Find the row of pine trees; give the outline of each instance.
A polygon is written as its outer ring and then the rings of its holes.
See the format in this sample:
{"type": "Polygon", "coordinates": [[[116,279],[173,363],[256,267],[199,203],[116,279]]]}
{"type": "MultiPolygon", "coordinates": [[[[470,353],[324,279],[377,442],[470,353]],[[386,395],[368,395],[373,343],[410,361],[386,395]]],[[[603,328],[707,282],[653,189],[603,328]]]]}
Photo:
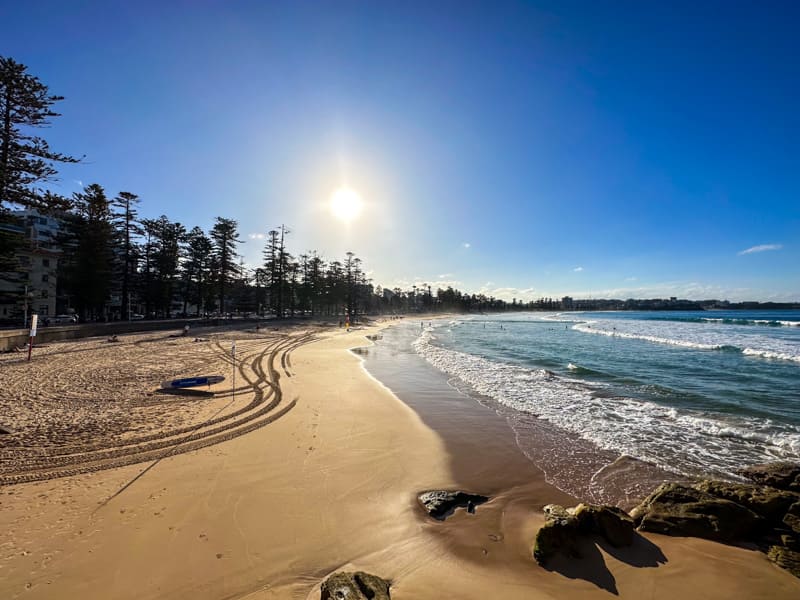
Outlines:
{"type": "Polygon", "coordinates": [[[121,192],[111,199],[100,185],[92,184],[73,196],[70,209],[59,214],[64,226],[58,243],[62,250],[58,271],[59,298],[69,298],[71,306],[85,319],[112,318],[128,319],[141,311],[148,317],[197,316],[243,312],[275,316],[357,314],[371,309],[372,288],[363,271],[360,259],[349,253],[343,261],[326,262],[314,251],[295,258],[286,249],[287,229],[283,226],[268,233],[262,267],[247,268],[236,250],[241,241],[236,221],[218,216],[208,233],[196,226],[190,229],[164,215],[156,219],[140,219],[138,213],[140,198],[129,192],[121,192]],[[113,314],[109,314],[109,298],[118,298],[113,314]]]}

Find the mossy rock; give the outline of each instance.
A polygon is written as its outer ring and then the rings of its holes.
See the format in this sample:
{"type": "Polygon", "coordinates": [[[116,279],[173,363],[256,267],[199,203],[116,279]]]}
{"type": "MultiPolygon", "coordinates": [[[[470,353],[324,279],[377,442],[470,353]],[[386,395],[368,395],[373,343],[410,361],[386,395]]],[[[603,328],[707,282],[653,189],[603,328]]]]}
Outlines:
{"type": "Polygon", "coordinates": [[[575,510],[575,516],[578,521],[579,528],[583,531],[593,533],[601,536],[613,546],[618,547],[630,546],[633,542],[635,525],[633,519],[625,512],[616,506],[592,505],[580,504],[575,510]]]}
{"type": "Polygon", "coordinates": [[[796,534],[800,535],[800,502],[796,502],[788,509],[782,520],[783,524],[790,529],[796,534]]]}
{"type": "Polygon", "coordinates": [[[800,493],[770,487],[717,481],[704,480],[694,485],[694,488],[720,498],[732,501],[744,506],[773,523],[779,523],[791,505],[800,501],[800,493]]]}
{"type": "Polygon", "coordinates": [[[357,572],[338,572],[331,575],[321,584],[321,600],[390,600],[389,582],[377,576],[359,571],[357,572]]]}
{"type": "Polygon", "coordinates": [[[744,468],[739,471],[741,475],[759,485],[764,485],[784,490],[800,492],[800,463],[782,462],[777,462],[760,465],[756,465],[744,468]]]}
{"type": "Polygon", "coordinates": [[[773,562],[782,568],[788,571],[795,576],[800,578],[800,552],[796,551],[780,546],[771,546],[767,553],[768,558],[773,562]]]}
{"type": "Polygon", "coordinates": [[[668,483],[660,486],[638,506],[631,512],[640,530],[676,536],[697,537],[726,542],[749,539],[757,532],[763,529],[764,519],[746,507],[735,502],[714,496],[704,491],[674,483],[668,483]]]}
{"type": "Polygon", "coordinates": [[[577,542],[579,532],[577,519],[572,515],[558,512],[558,516],[553,516],[553,511],[549,511],[550,517],[546,511],[546,522],[538,531],[534,543],[533,556],[539,564],[544,565],[554,556],[559,553],[572,557],[580,557],[577,542]]]}

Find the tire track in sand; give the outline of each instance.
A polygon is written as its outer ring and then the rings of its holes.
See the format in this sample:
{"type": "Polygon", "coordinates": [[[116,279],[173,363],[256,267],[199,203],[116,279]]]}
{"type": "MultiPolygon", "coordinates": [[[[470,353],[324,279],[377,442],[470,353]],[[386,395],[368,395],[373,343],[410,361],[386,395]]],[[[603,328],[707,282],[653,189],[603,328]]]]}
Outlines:
{"type": "MultiPolygon", "coordinates": [[[[284,416],[295,406],[297,399],[285,403],[279,381],[280,375],[275,364],[279,359],[284,366],[291,352],[316,338],[313,334],[305,333],[272,340],[259,350],[252,351],[260,342],[242,344],[243,359],[235,361],[238,373],[246,384],[244,389],[253,394],[253,399],[243,408],[224,415],[215,416],[196,425],[156,433],[129,440],[121,444],[104,447],[98,444],[57,449],[51,452],[16,460],[4,453],[3,458],[11,461],[0,460],[0,486],[63,477],[155,460],[200,449],[235,438],[265,426],[284,416]]],[[[214,345],[221,358],[230,364],[234,361],[218,340],[214,345]]]]}

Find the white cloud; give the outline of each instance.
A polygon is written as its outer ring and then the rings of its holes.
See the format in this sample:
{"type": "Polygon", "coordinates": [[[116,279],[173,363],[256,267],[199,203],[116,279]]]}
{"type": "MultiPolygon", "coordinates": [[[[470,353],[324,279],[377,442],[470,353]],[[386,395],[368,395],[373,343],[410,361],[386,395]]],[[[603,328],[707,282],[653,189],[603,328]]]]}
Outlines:
{"type": "Polygon", "coordinates": [[[73,182],[77,185],[82,188],[84,188],[84,186],[82,180],[73,180],[73,182]]]}
{"type": "Polygon", "coordinates": [[[637,281],[638,279],[637,277],[633,277],[633,276],[625,279],[625,281],[637,281]]]}
{"type": "Polygon", "coordinates": [[[572,270],[575,272],[581,272],[585,269],[581,266],[579,266],[575,268],[572,270]]]}
{"type": "Polygon", "coordinates": [[[760,245],[754,246],[739,252],[738,255],[743,255],[762,252],[767,251],[780,250],[783,246],[780,244],[764,244],[760,245]]]}
{"type": "Polygon", "coordinates": [[[440,279],[445,279],[452,278],[454,275],[451,273],[444,273],[446,274],[441,274],[437,277],[440,279]]]}
{"type": "Polygon", "coordinates": [[[471,248],[471,244],[467,242],[465,242],[462,244],[463,248],[467,249],[471,248]]]}
{"type": "Polygon", "coordinates": [[[251,239],[263,239],[265,238],[265,234],[261,233],[251,233],[247,236],[251,239]]]}
{"type": "Polygon", "coordinates": [[[510,303],[514,298],[519,302],[524,302],[536,299],[543,295],[532,287],[527,288],[509,287],[500,287],[494,286],[493,282],[487,282],[487,284],[481,287],[476,293],[504,300],[510,303]]]}

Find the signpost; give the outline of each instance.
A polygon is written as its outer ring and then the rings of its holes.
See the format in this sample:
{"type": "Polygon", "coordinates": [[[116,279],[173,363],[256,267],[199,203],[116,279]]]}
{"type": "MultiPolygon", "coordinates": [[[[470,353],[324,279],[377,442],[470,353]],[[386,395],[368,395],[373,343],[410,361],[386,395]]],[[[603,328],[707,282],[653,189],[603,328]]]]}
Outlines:
{"type": "Polygon", "coordinates": [[[236,343],[235,339],[232,343],[231,351],[232,363],[232,370],[233,368],[232,377],[232,403],[235,399],[235,392],[236,380],[235,376],[236,372],[236,343]]]}
{"type": "Polygon", "coordinates": [[[37,333],[38,319],[38,314],[33,314],[31,320],[31,327],[29,337],[28,360],[30,362],[33,343],[34,339],[37,333]]]}

